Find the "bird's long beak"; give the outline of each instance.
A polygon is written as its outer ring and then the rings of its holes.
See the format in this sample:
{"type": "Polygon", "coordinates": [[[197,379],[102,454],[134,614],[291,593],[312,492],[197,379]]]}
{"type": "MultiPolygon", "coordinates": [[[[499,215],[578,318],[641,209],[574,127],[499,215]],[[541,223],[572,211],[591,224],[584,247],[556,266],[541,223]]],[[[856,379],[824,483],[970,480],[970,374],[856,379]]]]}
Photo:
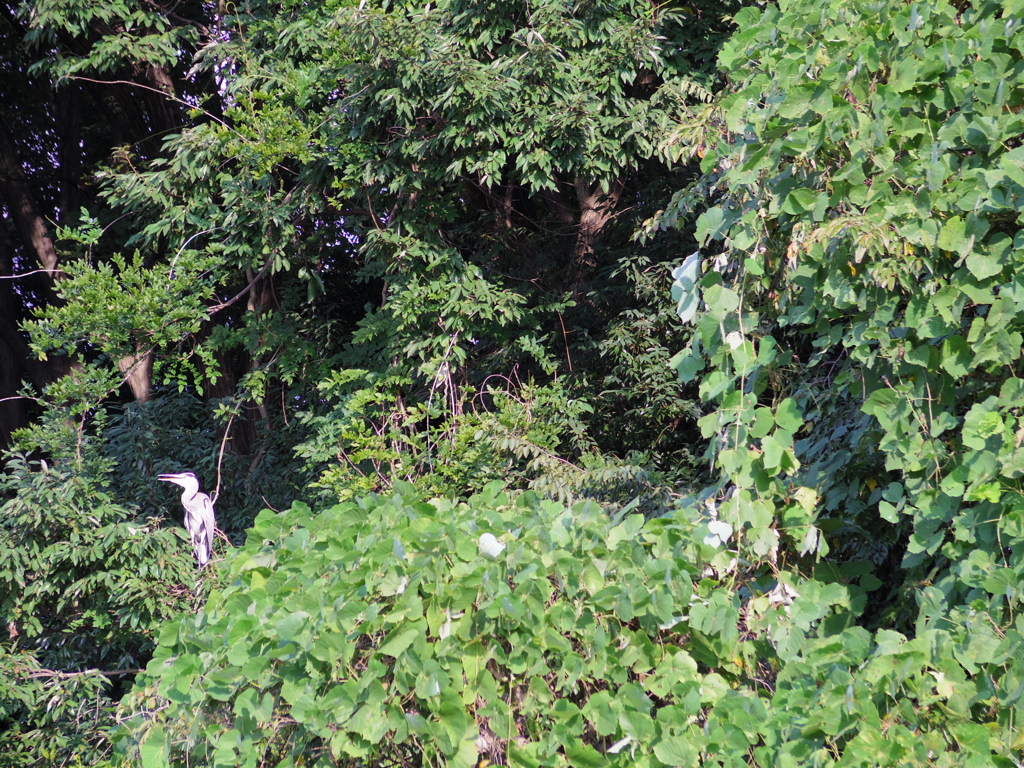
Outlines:
{"type": "Polygon", "coordinates": [[[158,479],[162,481],[167,481],[174,482],[183,478],[182,474],[167,473],[169,474],[162,474],[158,475],[158,479]]]}

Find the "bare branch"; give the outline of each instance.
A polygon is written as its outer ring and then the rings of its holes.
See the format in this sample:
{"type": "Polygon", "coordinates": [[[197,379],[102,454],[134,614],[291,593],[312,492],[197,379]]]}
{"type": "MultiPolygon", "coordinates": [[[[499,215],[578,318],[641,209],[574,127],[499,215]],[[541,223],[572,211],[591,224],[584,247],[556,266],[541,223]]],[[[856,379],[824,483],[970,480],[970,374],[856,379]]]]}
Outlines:
{"type": "Polygon", "coordinates": [[[248,293],[265,273],[267,272],[274,258],[273,254],[267,261],[257,275],[237,294],[226,302],[214,306],[209,309],[209,314],[212,315],[232,305],[248,293]]]}
{"type": "Polygon", "coordinates": [[[89,675],[99,675],[107,677],[115,677],[133,674],[139,674],[146,671],[143,669],[132,669],[108,671],[93,669],[85,670],[77,672],[64,672],[53,670],[41,669],[25,675],[28,678],[54,678],[61,679],[89,675]]]}
{"type": "Polygon", "coordinates": [[[13,280],[37,274],[60,275],[64,273],[59,269],[38,269],[27,272],[20,273],[15,275],[8,275],[0,276],[0,280],[13,280]]]}

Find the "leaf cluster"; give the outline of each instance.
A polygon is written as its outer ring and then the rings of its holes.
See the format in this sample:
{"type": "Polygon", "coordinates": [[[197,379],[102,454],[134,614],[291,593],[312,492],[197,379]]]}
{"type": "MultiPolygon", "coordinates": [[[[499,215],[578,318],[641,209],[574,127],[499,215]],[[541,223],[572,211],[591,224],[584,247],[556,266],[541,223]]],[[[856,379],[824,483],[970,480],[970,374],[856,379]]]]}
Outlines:
{"type": "Polygon", "coordinates": [[[28,461],[23,455],[9,454],[1,486],[5,498],[0,510],[0,613],[5,619],[5,640],[0,646],[0,661],[5,682],[0,698],[6,724],[0,742],[9,765],[27,764],[20,760],[49,760],[58,765],[74,756],[84,761],[110,750],[102,729],[109,726],[121,679],[147,660],[154,642],[151,632],[158,623],[190,607],[194,569],[183,532],[158,517],[114,503],[97,478],[65,466],[28,461]]]}
{"type": "MultiPolygon", "coordinates": [[[[868,635],[843,649],[849,713],[856,708],[862,685],[883,680],[914,700],[916,726],[932,743],[925,759],[891,720],[909,714],[897,694],[884,715],[854,728],[837,719],[827,764],[894,764],[907,759],[954,763],[980,751],[986,761],[1010,761],[1020,746],[1019,608],[1024,567],[1019,529],[1021,308],[1018,264],[1024,251],[1020,136],[1024,54],[1019,3],[877,5],[804,1],[744,11],[719,60],[734,85],[709,111],[688,114],[691,130],[677,132],[672,153],[701,157],[702,177],[680,193],[653,226],[677,226],[684,216],[696,216],[695,237],[708,252],[694,254],[677,272],[673,297],[682,320],[693,324],[693,342],[673,360],[684,380],[699,380],[702,398],[712,409],[699,423],[720,478],[703,498],[710,540],[721,545],[739,538],[738,555],[763,573],[781,572],[771,601],[820,591],[831,578],[858,579],[873,600],[853,607],[868,635]],[[870,660],[895,640],[905,657],[899,674],[869,672],[870,660]]],[[[780,681],[815,656],[813,640],[772,631],[771,640],[783,662],[780,681]]]]}
{"type": "Polygon", "coordinates": [[[472,767],[481,755],[518,765],[631,761],[650,752],[654,742],[668,755],[684,746],[671,734],[687,729],[687,714],[696,714],[702,697],[696,663],[682,647],[679,606],[691,604],[693,567],[674,554],[675,525],[657,525],[647,534],[640,515],[610,522],[598,506],[582,504],[571,510],[528,493],[513,502],[493,485],[468,502],[420,501],[408,485],[392,498],[365,497],[318,514],[299,504],[283,515],[261,514],[245,548],[232,557],[232,585],[213,593],[200,617],[166,625],[149,674],[132,693],[133,715],[125,720],[118,739],[126,757],[140,756],[144,765],[203,760],[216,764],[344,765],[356,760],[402,759],[472,767]]]}

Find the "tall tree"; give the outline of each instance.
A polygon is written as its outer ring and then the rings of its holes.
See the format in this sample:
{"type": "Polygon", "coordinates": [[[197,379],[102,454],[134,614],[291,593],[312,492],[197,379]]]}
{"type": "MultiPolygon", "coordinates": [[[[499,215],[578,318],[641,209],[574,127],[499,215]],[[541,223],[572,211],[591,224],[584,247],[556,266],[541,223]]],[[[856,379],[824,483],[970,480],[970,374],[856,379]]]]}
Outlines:
{"type": "MultiPolygon", "coordinates": [[[[202,7],[139,11],[146,25],[125,21],[128,10],[63,13],[60,4],[40,6],[32,17],[28,39],[53,53],[38,71],[120,111],[128,118],[105,138],[132,127],[133,141],[108,147],[103,193],[89,204],[106,227],[102,238],[66,231],[89,259],[75,262],[76,283],[20,308],[44,310],[32,355],[56,361],[84,351],[110,361],[107,390],[125,380],[135,400],[144,401],[155,383],[174,381],[212,398],[232,398],[237,417],[227,424],[229,452],[263,461],[272,411],[288,422],[289,387],[307,388],[346,367],[349,385],[331,389],[335,403],[366,402],[350,414],[354,430],[343,441],[371,462],[351,462],[336,450],[333,467],[358,485],[368,472],[383,484],[391,472],[416,475],[433,466],[439,444],[454,448],[463,415],[487,401],[496,382],[506,381],[506,396],[522,384],[556,382],[557,400],[582,404],[576,418],[553,419],[539,445],[518,426],[491,462],[513,445],[520,458],[553,469],[573,466],[543,457],[562,451],[588,456],[594,446],[622,455],[664,442],[693,411],[676,382],[646,375],[623,344],[658,359],[667,355],[668,313],[648,309],[665,276],[654,265],[674,257],[678,242],[631,254],[629,240],[637,220],[654,213],[660,196],[691,172],[664,164],[654,155],[658,133],[676,106],[708,98],[714,50],[726,27],[718,6],[699,4],[678,9],[623,2],[607,6],[499,6],[469,11],[457,5],[339,8],[251,5],[236,14],[204,16],[202,7]],[[88,275],[106,270],[124,276],[102,277],[104,314],[61,305],[61,296],[87,296],[88,275]],[[665,408],[648,434],[630,414],[652,395],[665,408]],[[587,415],[585,401],[606,388],[618,393],[601,412],[587,415]],[[109,261],[122,246],[140,249],[137,261],[109,261]],[[123,94],[132,90],[143,97],[136,115],[123,94]],[[150,309],[171,304],[183,311],[161,317],[150,309]]],[[[314,441],[306,456],[330,455],[329,444],[314,441]]],[[[340,422],[333,405],[327,421],[340,422]]]]}
{"type": "MultiPolygon", "coordinates": [[[[470,10],[456,4],[390,4],[331,9],[252,5],[220,21],[222,36],[202,51],[199,66],[219,78],[227,107],[221,120],[205,120],[169,142],[173,161],[114,176],[109,199],[147,223],[134,242],[150,247],[201,248],[222,255],[216,281],[248,290],[249,307],[218,339],[235,338],[253,365],[245,397],[264,402],[266,382],[291,380],[300,367],[309,379],[312,347],[287,343],[289,332],[266,325],[289,315],[280,297],[318,296],[315,314],[362,325],[339,366],[390,376],[370,384],[365,377],[350,379],[349,395],[362,384],[377,409],[360,415],[399,455],[429,456],[429,426],[453,425],[491,375],[547,378],[559,371],[565,383],[595,393],[609,367],[598,347],[622,312],[638,306],[622,262],[637,217],[652,214],[668,177],[688,171],[671,169],[654,157],[658,132],[676,106],[709,96],[713,52],[725,29],[719,6],[700,4],[678,9],[624,2],[601,6],[499,4],[470,10]]],[[[670,242],[654,261],[674,256],[670,242]]],[[[619,444],[606,447],[624,452],[635,446],[619,444]]]]}
{"type": "MultiPolygon", "coordinates": [[[[3,129],[0,133],[0,200],[4,232],[0,241],[0,350],[6,374],[0,404],[0,444],[8,444],[12,430],[26,425],[31,411],[17,395],[24,380],[38,393],[74,368],[78,349],[40,359],[30,352],[18,326],[36,309],[59,304],[57,282],[63,277],[62,256],[55,244],[57,228],[77,225],[83,208],[104,215],[107,207],[98,199],[92,177],[99,165],[158,157],[164,138],[183,126],[189,101],[206,87],[203,81],[185,78],[185,69],[198,43],[208,36],[208,17],[200,3],[164,9],[154,6],[70,7],[58,2],[4,4],[0,10],[3,82],[3,129]]],[[[148,365],[129,360],[131,354],[118,363],[134,397],[145,400],[151,388],[148,365]]],[[[119,227],[113,226],[102,244],[105,249],[118,246],[119,227]]],[[[105,225],[114,217],[103,215],[105,225]]]]}

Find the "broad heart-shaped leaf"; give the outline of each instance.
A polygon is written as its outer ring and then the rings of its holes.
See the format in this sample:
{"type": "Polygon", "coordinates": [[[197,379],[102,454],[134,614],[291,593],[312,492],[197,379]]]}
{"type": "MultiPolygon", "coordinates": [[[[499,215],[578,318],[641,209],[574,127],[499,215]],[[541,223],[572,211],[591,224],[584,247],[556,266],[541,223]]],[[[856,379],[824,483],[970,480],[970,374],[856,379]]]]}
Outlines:
{"type": "Polygon", "coordinates": [[[707,523],[709,533],[703,540],[705,544],[715,547],[719,547],[727,543],[733,534],[733,528],[729,523],[719,520],[712,520],[707,523]]]}
{"type": "Polygon", "coordinates": [[[277,623],[277,630],[279,638],[283,641],[295,640],[310,619],[310,614],[305,611],[295,611],[277,623]]]}
{"type": "Polygon", "coordinates": [[[654,746],[654,754],[659,761],[668,766],[688,767],[696,764],[698,752],[690,743],[690,740],[682,736],[667,736],[659,740],[654,746]]]}
{"type": "Polygon", "coordinates": [[[779,405],[774,415],[774,419],[780,428],[789,432],[794,433],[798,431],[803,424],[803,417],[795,401],[791,398],[785,398],[779,405]]]}
{"type": "Polygon", "coordinates": [[[592,746],[574,741],[564,745],[564,751],[572,766],[580,768],[604,768],[607,764],[607,758],[600,753],[592,746]]]}
{"type": "Polygon", "coordinates": [[[891,389],[883,388],[875,390],[868,396],[861,409],[865,413],[875,416],[879,418],[883,417],[896,401],[896,395],[891,389]]]}
{"type": "Polygon", "coordinates": [[[708,307],[708,311],[713,318],[720,319],[737,310],[740,305],[740,298],[736,291],[717,284],[709,287],[704,291],[704,299],[708,307]]]}
{"type": "Polygon", "coordinates": [[[766,436],[762,440],[761,445],[763,453],[763,462],[765,469],[771,471],[779,469],[782,465],[787,452],[791,450],[791,445],[780,441],[774,434],[766,436]]]}
{"type": "MultiPolygon", "coordinates": [[[[1014,183],[1024,188],[1024,147],[1019,147],[1006,153],[1000,157],[999,166],[1014,183]]],[[[1024,5],[1024,1],[1019,4],[1024,5]]],[[[1022,12],[1018,9],[1017,13],[1022,12]]]]}
{"type": "Polygon", "coordinates": [[[899,515],[895,506],[888,502],[884,501],[880,501],[878,506],[879,514],[886,521],[894,524],[899,521],[899,515]]]}
{"type": "Polygon", "coordinates": [[[168,753],[168,734],[162,724],[157,724],[148,734],[145,741],[140,746],[140,752],[142,768],[166,768],[168,753]]]}
{"type": "Polygon", "coordinates": [[[700,274],[700,264],[701,256],[700,251],[696,251],[687,258],[682,265],[675,268],[672,272],[674,281],[671,288],[672,295],[677,304],[677,313],[683,323],[691,321],[695,316],[700,304],[700,291],[697,284],[700,274]]]}
{"type": "Polygon", "coordinates": [[[993,409],[995,405],[995,398],[990,398],[984,403],[976,403],[965,416],[962,438],[965,445],[976,450],[984,450],[987,444],[988,438],[999,435],[1005,426],[1001,415],[993,409]]]}
{"type": "Polygon", "coordinates": [[[698,250],[691,254],[684,260],[683,264],[677,267],[672,271],[672,275],[675,281],[686,284],[695,284],[698,280],[700,276],[701,252],[698,250]]]}
{"type": "Polygon", "coordinates": [[[992,253],[974,250],[966,257],[965,264],[970,272],[979,280],[983,280],[996,275],[1002,271],[1003,265],[1000,259],[992,253]]]}
{"type": "Polygon", "coordinates": [[[725,220],[725,214],[721,207],[712,207],[698,217],[696,228],[695,238],[700,246],[704,247],[711,239],[715,239],[719,236],[725,220]]]}
{"type": "Polygon", "coordinates": [[[425,622],[402,629],[396,629],[385,641],[380,647],[378,652],[382,655],[397,657],[412,645],[418,637],[425,635],[426,631],[426,624],[425,622]]]}
{"type": "Polygon", "coordinates": [[[789,193],[783,203],[782,208],[783,212],[794,215],[800,214],[814,210],[818,202],[819,194],[812,190],[803,188],[793,190],[789,193]]]}
{"type": "Polygon", "coordinates": [[[618,726],[617,715],[613,705],[613,696],[607,691],[600,691],[592,695],[583,709],[584,714],[592,725],[599,736],[607,737],[617,732],[618,726]]]}
{"type": "Polygon", "coordinates": [[[970,247],[966,233],[966,227],[965,222],[960,216],[954,216],[943,223],[938,239],[938,246],[943,249],[958,254],[964,254],[970,247]]]}
{"type": "Polygon", "coordinates": [[[772,431],[776,424],[774,416],[770,408],[764,407],[760,407],[755,410],[755,420],[750,429],[750,434],[752,438],[760,439],[764,437],[772,431]]]}
{"type": "Polygon", "coordinates": [[[463,740],[459,743],[458,752],[447,761],[447,765],[451,768],[471,768],[477,764],[479,755],[477,738],[475,737],[463,740]]]}
{"type": "Polygon", "coordinates": [[[681,380],[685,383],[694,380],[699,373],[704,368],[705,364],[703,357],[691,346],[685,348],[672,357],[668,364],[677,371],[681,380]]]}
{"type": "Polygon", "coordinates": [[[691,321],[695,317],[700,305],[700,293],[698,288],[693,287],[693,289],[681,295],[677,305],[677,313],[681,321],[685,323],[691,321]]]}
{"type": "Polygon", "coordinates": [[[973,366],[974,354],[970,345],[960,335],[952,335],[944,341],[942,347],[942,366],[951,376],[958,377],[966,375],[973,366]]]}

